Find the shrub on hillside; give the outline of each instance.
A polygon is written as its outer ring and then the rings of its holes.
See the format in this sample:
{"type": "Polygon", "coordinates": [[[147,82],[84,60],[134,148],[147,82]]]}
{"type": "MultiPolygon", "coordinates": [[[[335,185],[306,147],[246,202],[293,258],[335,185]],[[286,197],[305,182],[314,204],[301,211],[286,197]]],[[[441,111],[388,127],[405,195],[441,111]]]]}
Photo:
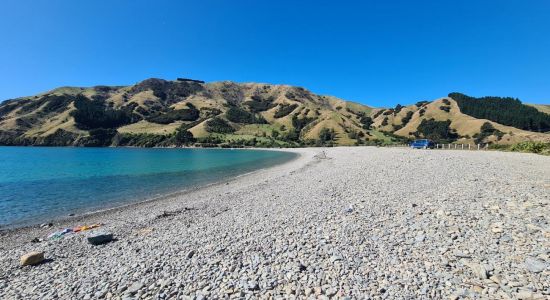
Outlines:
{"type": "Polygon", "coordinates": [[[158,114],[154,116],[147,118],[148,121],[159,124],[169,124],[178,121],[196,121],[199,117],[199,112],[196,108],[192,107],[193,108],[185,109],[171,110],[167,112],[158,114]]]}
{"type": "Polygon", "coordinates": [[[373,115],[372,119],[375,119],[383,113],[384,113],[384,111],[386,110],[382,109],[378,111],[373,115]]]}
{"type": "Polygon", "coordinates": [[[199,114],[201,118],[208,118],[216,116],[222,113],[222,111],[216,108],[206,107],[201,107],[199,110],[199,114]]]}
{"type": "Polygon", "coordinates": [[[124,146],[145,147],[168,146],[169,144],[168,139],[169,141],[169,136],[164,135],[152,134],[146,134],[142,133],[138,134],[123,133],[114,138],[118,140],[116,146],[124,146]]]}
{"type": "Polygon", "coordinates": [[[17,105],[21,107],[20,108],[16,113],[20,115],[29,113],[37,109],[41,106],[45,104],[47,102],[45,98],[49,96],[50,95],[47,95],[39,99],[35,100],[20,101],[22,102],[17,105]]]}
{"type": "Polygon", "coordinates": [[[481,127],[479,133],[474,134],[475,142],[475,143],[479,144],[483,142],[486,138],[492,135],[498,136],[497,137],[497,139],[500,140],[504,134],[504,133],[494,128],[491,123],[487,122],[485,122],[481,127]]]}
{"type": "Polygon", "coordinates": [[[327,129],[329,128],[322,128],[319,133],[319,140],[322,145],[333,144],[333,143],[336,139],[336,133],[333,128],[327,129]]]}
{"type": "Polygon", "coordinates": [[[97,128],[89,130],[89,136],[84,143],[84,146],[99,147],[110,146],[113,138],[117,133],[116,129],[108,128],[107,129],[103,128],[97,128]]]}
{"type": "Polygon", "coordinates": [[[217,136],[212,135],[208,135],[210,136],[196,138],[198,143],[207,144],[219,144],[223,142],[223,139],[217,136]]]}
{"type": "Polygon", "coordinates": [[[0,102],[0,118],[10,113],[21,106],[25,101],[28,102],[32,101],[30,100],[21,100],[17,101],[13,100],[7,100],[3,102],[0,102]]]}
{"type": "Polygon", "coordinates": [[[226,113],[226,118],[230,121],[235,123],[250,124],[263,124],[267,123],[265,119],[260,115],[257,115],[236,107],[232,106],[233,107],[230,107],[226,113]]]}
{"type": "Polygon", "coordinates": [[[421,107],[429,103],[429,101],[420,101],[415,104],[417,107],[421,107]]]}
{"type": "Polygon", "coordinates": [[[293,128],[291,129],[287,130],[289,131],[281,135],[281,140],[289,142],[299,142],[300,140],[300,131],[297,130],[293,128]]]}
{"type": "Polygon", "coordinates": [[[231,133],[235,132],[235,130],[228,122],[223,119],[216,117],[210,120],[209,120],[205,123],[205,127],[206,131],[213,133],[225,133],[223,134],[231,133]]]}
{"type": "Polygon", "coordinates": [[[394,110],[396,114],[400,112],[404,107],[402,106],[403,105],[397,104],[395,108],[394,109],[394,110]]]}
{"type": "MultiPolygon", "coordinates": [[[[20,114],[24,114],[29,113],[38,109],[42,106],[41,113],[45,113],[60,112],[66,109],[69,104],[73,101],[73,97],[65,94],[61,95],[55,95],[47,94],[35,100],[24,100],[18,101],[16,105],[12,106],[7,105],[4,109],[8,108],[12,108],[21,107],[17,113],[20,114]]],[[[10,104],[9,102],[5,104],[10,104]]]]}
{"type": "Polygon", "coordinates": [[[278,110],[275,112],[274,117],[276,118],[280,118],[284,117],[288,115],[298,107],[298,105],[296,104],[284,104],[280,105],[278,110]]]}
{"type": "Polygon", "coordinates": [[[180,126],[176,131],[174,135],[173,139],[176,145],[187,145],[195,142],[196,140],[191,132],[187,130],[184,126],[180,126]]]}
{"type": "Polygon", "coordinates": [[[450,128],[451,120],[441,121],[437,121],[433,119],[424,119],[419,125],[417,131],[417,135],[420,134],[425,138],[433,140],[437,142],[445,143],[455,141],[458,137],[455,131],[450,128]]]}
{"type": "Polygon", "coordinates": [[[78,135],[74,133],[66,131],[62,129],[57,129],[55,132],[45,137],[40,143],[41,145],[48,146],[68,146],[73,145],[73,144],[78,137],[78,135]]]}
{"type": "Polygon", "coordinates": [[[370,117],[366,116],[362,116],[359,121],[363,125],[363,129],[368,130],[370,129],[373,122],[373,119],[370,117]]]}
{"type": "Polygon", "coordinates": [[[255,113],[268,110],[276,106],[276,104],[273,104],[274,98],[275,97],[270,97],[267,99],[263,99],[257,96],[253,96],[251,97],[252,101],[247,101],[242,104],[248,107],[250,111],[255,113]]]}
{"type": "Polygon", "coordinates": [[[406,115],[402,118],[402,124],[403,128],[407,123],[408,125],[408,123],[414,114],[414,112],[412,111],[408,111],[406,115]]]}
{"type": "Polygon", "coordinates": [[[361,131],[352,130],[347,134],[348,136],[348,138],[353,139],[359,140],[366,135],[361,131]]]}
{"type": "Polygon", "coordinates": [[[294,128],[298,131],[300,131],[307,126],[307,125],[315,120],[315,118],[311,117],[306,117],[298,118],[298,116],[297,115],[293,115],[292,120],[292,124],[294,128]]]}
{"type": "Polygon", "coordinates": [[[45,97],[47,104],[43,107],[43,112],[47,113],[54,112],[60,112],[64,111],[72,100],[68,95],[51,95],[53,96],[49,96],[45,97]]]}

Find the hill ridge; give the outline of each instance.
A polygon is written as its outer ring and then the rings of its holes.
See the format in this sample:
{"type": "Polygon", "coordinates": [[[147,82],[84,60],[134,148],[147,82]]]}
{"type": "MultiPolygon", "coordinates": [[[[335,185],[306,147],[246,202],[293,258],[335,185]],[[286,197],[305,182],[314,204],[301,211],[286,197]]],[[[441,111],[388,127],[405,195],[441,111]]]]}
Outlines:
{"type": "MultiPolygon", "coordinates": [[[[406,106],[398,105],[394,108],[374,108],[352,101],[348,101],[332,96],[315,94],[305,88],[282,84],[256,83],[252,82],[238,83],[230,81],[205,82],[191,79],[168,80],[157,78],[149,78],[132,85],[125,86],[61,87],[37,95],[8,100],[0,103],[0,144],[7,145],[96,146],[211,146],[234,147],[247,146],[270,147],[294,147],[299,146],[383,144],[404,141],[408,139],[428,136],[450,142],[513,143],[526,140],[549,141],[549,134],[528,131],[500,124],[491,120],[481,119],[462,113],[458,103],[450,96],[406,106]]],[[[539,118],[542,123],[546,118],[539,118]]]]}

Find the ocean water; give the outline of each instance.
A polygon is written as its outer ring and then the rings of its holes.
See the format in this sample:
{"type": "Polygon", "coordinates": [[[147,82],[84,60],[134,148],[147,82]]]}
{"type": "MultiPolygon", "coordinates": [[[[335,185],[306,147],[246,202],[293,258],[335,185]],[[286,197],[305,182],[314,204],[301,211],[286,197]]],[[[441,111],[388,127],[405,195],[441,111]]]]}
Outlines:
{"type": "Polygon", "coordinates": [[[188,188],[204,185],[291,160],[296,154],[284,152],[270,151],[220,149],[153,149],[131,148],[94,148],[0,147],[0,227],[38,223],[74,213],[81,213],[149,199],[188,188]]]}

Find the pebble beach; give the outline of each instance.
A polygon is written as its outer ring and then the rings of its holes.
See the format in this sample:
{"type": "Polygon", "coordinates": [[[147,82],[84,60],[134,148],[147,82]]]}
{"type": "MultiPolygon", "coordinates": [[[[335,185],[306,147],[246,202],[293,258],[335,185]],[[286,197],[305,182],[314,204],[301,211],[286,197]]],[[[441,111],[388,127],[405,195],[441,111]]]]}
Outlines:
{"type": "Polygon", "coordinates": [[[212,185],[114,209],[56,220],[48,224],[0,231],[0,299],[360,299],[550,299],[550,157],[532,154],[485,151],[435,150],[414,150],[406,148],[337,147],[283,150],[301,154],[293,161],[212,185]],[[58,239],[46,239],[55,230],[90,224],[102,224],[97,228],[66,235],[58,239]],[[38,265],[20,266],[20,257],[32,251],[43,251],[45,260],[38,265]],[[89,244],[86,237],[102,232],[113,234],[114,240],[100,245],[89,244]]]}

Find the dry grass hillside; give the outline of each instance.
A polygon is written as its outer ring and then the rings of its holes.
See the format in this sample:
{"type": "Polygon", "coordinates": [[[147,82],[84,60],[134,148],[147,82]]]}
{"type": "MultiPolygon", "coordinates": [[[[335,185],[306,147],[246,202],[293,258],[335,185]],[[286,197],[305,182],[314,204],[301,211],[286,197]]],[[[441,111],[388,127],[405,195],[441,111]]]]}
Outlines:
{"type": "MultiPolygon", "coordinates": [[[[281,147],[324,145],[384,144],[431,135],[426,130],[441,130],[441,126],[446,126],[449,136],[442,137],[450,142],[512,144],[524,141],[550,141],[550,134],[524,130],[462,113],[457,101],[449,97],[388,109],[376,109],[357,103],[330,96],[317,95],[301,87],[255,83],[237,83],[228,81],[207,83],[193,80],[176,80],[148,79],[131,86],[61,87],[39,95],[9,100],[0,103],[0,144],[15,145],[152,146],[179,146],[184,145],[237,147],[242,146],[281,147]]],[[[550,109],[549,105],[531,105],[540,111],[547,113],[550,109]]]]}
{"type": "Polygon", "coordinates": [[[542,112],[550,115],[550,105],[538,104],[526,104],[533,107],[542,112]]]}
{"type": "Polygon", "coordinates": [[[489,142],[501,144],[513,144],[525,141],[539,141],[550,142],[550,134],[527,131],[509,126],[502,125],[492,121],[484,119],[478,119],[462,113],[456,101],[449,97],[445,97],[432,101],[404,107],[397,113],[395,109],[385,110],[378,110],[374,112],[373,126],[382,131],[387,131],[403,137],[414,138],[420,124],[425,120],[433,119],[437,121],[443,121],[450,120],[450,127],[458,136],[457,142],[462,143],[474,143],[474,136],[480,133],[483,124],[488,123],[503,134],[501,137],[494,136],[490,136],[486,138],[484,142],[489,142]],[[407,114],[412,114],[406,123],[402,122],[406,118],[407,114]]]}
{"type": "MultiPolygon", "coordinates": [[[[319,143],[319,135],[322,130],[334,132],[329,141],[321,141],[338,145],[349,145],[388,138],[364,129],[360,122],[361,117],[370,114],[372,109],[366,106],[329,96],[316,95],[300,87],[254,83],[215,82],[211,83],[177,80],[148,79],[132,86],[99,86],[90,88],[64,87],[34,96],[5,101],[0,106],[0,138],[7,144],[43,144],[57,136],[69,137],[75,142],[86,142],[95,128],[108,128],[123,136],[136,135],[173,135],[179,130],[190,131],[195,139],[215,139],[218,144],[230,140],[249,140],[257,138],[266,141],[271,140],[277,145],[287,146],[319,143]],[[75,98],[83,96],[88,101],[101,105],[99,114],[127,114],[131,120],[112,126],[79,124],[75,117],[75,98]],[[230,127],[231,133],[214,131],[207,126],[212,119],[223,119],[230,127]],[[241,116],[244,120],[227,118],[229,109],[241,116]],[[186,114],[190,109],[198,112],[192,117],[182,117],[177,114],[186,114]]],[[[87,106],[80,111],[88,111],[87,106]]]]}

